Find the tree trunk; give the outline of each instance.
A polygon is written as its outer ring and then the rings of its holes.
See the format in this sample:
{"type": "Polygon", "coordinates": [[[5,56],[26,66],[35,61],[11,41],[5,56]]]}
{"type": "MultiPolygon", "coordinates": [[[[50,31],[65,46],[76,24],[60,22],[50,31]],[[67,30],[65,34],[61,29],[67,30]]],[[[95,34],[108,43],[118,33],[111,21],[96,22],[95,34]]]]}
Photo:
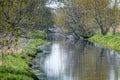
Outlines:
{"type": "Polygon", "coordinates": [[[74,36],[76,40],[79,40],[80,38],[77,33],[74,32],[74,35],[76,36],[74,36]]]}
{"type": "Polygon", "coordinates": [[[107,31],[101,31],[102,36],[103,35],[106,35],[107,33],[107,31]]]}
{"type": "Polygon", "coordinates": [[[106,35],[108,33],[109,29],[110,28],[104,28],[103,26],[99,27],[101,28],[101,33],[102,35],[106,35]]]}
{"type": "Polygon", "coordinates": [[[112,35],[113,34],[114,36],[116,32],[116,28],[114,27],[112,27],[113,31],[112,35]]]}

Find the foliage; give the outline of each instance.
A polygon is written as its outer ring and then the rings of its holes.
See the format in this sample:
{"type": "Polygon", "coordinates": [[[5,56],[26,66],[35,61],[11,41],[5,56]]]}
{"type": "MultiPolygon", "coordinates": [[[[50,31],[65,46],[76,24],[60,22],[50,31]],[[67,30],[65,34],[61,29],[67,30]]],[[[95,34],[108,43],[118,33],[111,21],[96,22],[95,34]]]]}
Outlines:
{"type": "MultiPolygon", "coordinates": [[[[36,33],[34,33],[35,34],[31,36],[35,37],[33,38],[28,39],[28,43],[26,43],[27,45],[25,49],[24,48],[23,53],[19,54],[16,53],[12,54],[6,54],[2,56],[0,56],[0,80],[2,79],[3,80],[35,80],[36,78],[35,74],[33,73],[28,65],[31,61],[31,59],[34,55],[35,57],[35,54],[41,52],[41,48],[40,50],[39,46],[46,43],[48,43],[42,39],[46,37],[46,33],[42,31],[36,31],[36,33]],[[39,34],[41,35],[38,35],[39,34]]],[[[32,33],[30,33],[32,34],[34,34],[32,33]]]]}
{"type": "Polygon", "coordinates": [[[40,48],[37,46],[47,43],[41,39],[31,39],[28,44],[25,50],[24,49],[24,53],[31,56],[31,55],[35,55],[36,52],[41,52],[40,48]]]}
{"type": "MultiPolygon", "coordinates": [[[[12,48],[17,45],[16,44],[18,40],[18,39],[21,35],[25,35],[29,32],[35,30],[43,30],[45,31],[49,28],[47,27],[51,27],[53,24],[51,13],[49,9],[44,6],[45,0],[0,0],[0,40],[1,38],[0,43],[0,50],[3,52],[0,52],[0,53],[4,53],[10,48],[12,48]]],[[[36,32],[35,35],[33,33],[32,35],[34,36],[39,37],[39,36],[44,37],[41,35],[36,35],[37,34],[36,33],[40,33],[36,32]]],[[[43,33],[43,35],[47,35],[45,34],[43,33]]],[[[41,33],[42,33],[41,31],[40,34],[41,33]]]]}
{"type": "Polygon", "coordinates": [[[120,52],[120,33],[116,33],[114,36],[110,34],[106,35],[104,35],[98,34],[94,36],[89,39],[90,41],[95,42],[99,44],[101,44],[106,47],[111,48],[115,50],[120,52]]]}
{"type": "Polygon", "coordinates": [[[44,6],[45,0],[0,0],[0,80],[32,80],[36,77],[35,76],[31,71],[28,65],[31,59],[35,54],[36,53],[42,51],[37,47],[40,45],[46,43],[42,39],[46,38],[47,35],[44,31],[46,31],[48,28],[49,27],[53,24],[50,10],[44,6]],[[7,53],[7,51],[13,49],[17,44],[17,42],[19,38],[22,35],[26,35],[29,31],[30,38],[27,46],[23,52],[24,53],[19,54],[15,53],[12,51],[12,54],[7,53]],[[1,57],[1,53],[5,55],[3,55],[1,57]],[[39,31],[40,30],[45,30],[43,31],[39,31]],[[33,30],[34,32],[34,33],[32,32],[33,30]]]}
{"type": "Polygon", "coordinates": [[[47,35],[46,32],[37,30],[38,31],[28,33],[27,39],[28,37],[29,39],[29,41],[27,46],[23,52],[24,53],[31,56],[35,54],[37,52],[41,52],[40,48],[37,46],[39,46],[46,43],[47,42],[42,40],[45,39],[47,35]]]}
{"type": "Polygon", "coordinates": [[[63,8],[63,12],[61,13],[58,12],[57,14],[57,18],[55,19],[55,23],[63,29],[67,29],[68,32],[74,33],[79,37],[88,38],[92,36],[98,31],[102,32],[101,33],[101,34],[106,35],[110,30],[111,29],[113,30],[113,34],[115,34],[116,30],[116,29],[119,25],[120,17],[119,1],[118,0],[114,0],[114,3],[113,0],[70,0],[68,1],[64,0],[66,6],[67,7],[63,8]],[[63,15],[60,15],[61,14],[63,15]]]}
{"type": "Polygon", "coordinates": [[[24,18],[22,23],[22,27],[23,25],[25,29],[26,28],[28,30],[47,30],[48,28],[49,27],[53,25],[53,23],[51,13],[49,9],[44,6],[45,0],[31,0],[28,4],[24,13],[24,18]],[[27,28],[26,26],[27,24],[27,28]]]}
{"type": "MultiPolygon", "coordinates": [[[[112,8],[110,14],[111,12],[110,17],[110,24],[113,31],[113,35],[115,35],[116,31],[116,28],[120,25],[119,20],[120,22],[120,13],[119,4],[118,0],[114,0],[114,2],[112,2],[113,4],[112,8]]],[[[111,3],[111,5],[112,5],[112,4],[111,3]]]]}
{"type": "Polygon", "coordinates": [[[21,20],[22,14],[22,10],[25,8],[26,4],[27,1],[19,0],[0,0],[0,31],[1,29],[0,36],[0,40],[1,38],[0,45],[1,46],[0,49],[3,51],[1,52],[0,53],[2,53],[7,52],[5,51],[11,47],[14,47],[15,46],[17,41],[18,41],[19,34],[19,30],[16,28],[17,24],[19,24],[21,20]]]}
{"type": "Polygon", "coordinates": [[[1,60],[5,63],[1,66],[0,67],[0,79],[3,80],[14,80],[12,79],[17,80],[29,80],[27,79],[32,80],[36,79],[35,78],[35,76],[31,71],[28,65],[28,59],[24,59],[20,58],[23,56],[20,54],[14,54],[12,55],[5,55],[4,58],[0,58],[0,60],[1,60]]]}
{"type": "Polygon", "coordinates": [[[36,31],[30,32],[29,32],[27,37],[36,39],[40,38],[41,39],[45,39],[47,37],[47,33],[43,31],[37,30],[36,31]]]}

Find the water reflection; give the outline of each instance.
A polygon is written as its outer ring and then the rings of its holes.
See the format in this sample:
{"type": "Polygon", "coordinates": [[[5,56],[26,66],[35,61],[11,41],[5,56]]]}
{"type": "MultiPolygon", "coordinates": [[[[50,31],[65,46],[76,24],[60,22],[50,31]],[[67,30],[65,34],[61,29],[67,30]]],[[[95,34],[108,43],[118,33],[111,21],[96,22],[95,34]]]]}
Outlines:
{"type": "Polygon", "coordinates": [[[56,77],[56,78],[60,76],[62,73],[63,75],[64,69],[64,64],[63,64],[65,57],[64,59],[65,56],[61,54],[62,51],[60,49],[60,45],[58,44],[53,44],[51,53],[53,54],[49,54],[51,55],[47,57],[45,63],[45,67],[44,65],[45,69],[46,73],[47,73],[48,77],[56,77]]]}
{"type": "Polygon", "coordinates": [[[45,72],[47,75],[47,80],[120,80],[120,55],[117,53],[116,52],[107,50],[103,48],[98,47],[87,41],[77,41],[68,40],[63,42],[53,43],[52,48],[51,54],[50,54],[45,58],[44,67],[43,67],[45,72]]]}

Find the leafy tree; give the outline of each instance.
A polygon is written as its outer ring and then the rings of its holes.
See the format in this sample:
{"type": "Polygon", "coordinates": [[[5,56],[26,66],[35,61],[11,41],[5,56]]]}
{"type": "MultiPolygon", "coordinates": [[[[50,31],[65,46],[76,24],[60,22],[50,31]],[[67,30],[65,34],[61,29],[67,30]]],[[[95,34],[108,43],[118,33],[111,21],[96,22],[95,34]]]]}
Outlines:
{"type": "Polygon", "coordinates": [[[119,1],[118,0],[114,0],[114,2],[111,1],[113,0],[90,0],[90,4],[92,7],[92,9],[91,9],[93,12],[93,17],[95,20],[97,24],[98,24],[102,34],[105,35],[107,34],[110,28],[111,26],[113,30],[113,34],[115,34],[117,26],[119,25],[120,16],[119,1]]]}
{"type": "Polygon", "coordinates": [[[0,49],[4,49],[1,51],[5,52],[8,49],[15,46],[16,45],[18,40],[20,36],[21,35],[25,35],[26,32],[26,35],[28,31],[32,31],[40,29],[40,30],[44,30],[46,31],[48,27],[52,26],[53,22],[52,21],[51,11],[50,13],[49,9],[44,6],[45,0],[0,0],[0,40],[1,38],[0,45],[0,49]]]}
{"type": "Polygon", "coordinates": [[[111,25],[113,32],[113,36],[116,32],[116,29],[119,25],[120,17],[120,13],[119,4],[118,0],[116,0],[113,2],[111,1],[113,5],[112,7],[111,5],[110,12],[110,27],[111,25]]]}
{"type": "Polygon", "coordinates": [[[45,0],[30,0],[30,1],[27,6],[24,14],[25,15],[24,18],[22,25],[23,24],[29,25],[26,27],[28,27],[27,31],[29,29],[34,30],[32,29],[36,30],[35,29],[39,30],[38,29],[47,31],[45,30],[49,29],[47,28],[50,27],[53,25],[52,16],[52,15],[49,9],[45,7],[44,2],[45,4],[45,0]]]}
{"type": "Polygon", "coordinates": [[[87,5],[86,6],[86,2],[83,0],[69,0],[68,2],[67,0],[66,7],[62,10],[64,11],[63,15],[64,14],[63,18],[60,20],[62,20],[64,25],[63,25],[67,30],[68,32],[73,33],[77,36],[78,40],[80,37],[87,38],[91,37],[94,33],[94,27],[93,29],[94,24],[92,20],[93,20],[91,16],[91,12],[87,5]]]}
{"type": "Polygon", "coordinates": [[[67,2],[65,9],[65,13],[66,15],[65,20],[64,18],[67,28],[68,29],[72,29],[68,31],[70,31],[76,33],[80,36],[87,37],[91,37],[94,33],[94,28],[95,30],[97,26],[100,29],[101,33],[101,34],[106,35],[109,31],[112,26],[113,32],[113,34],[115,34],[117,26],[119,25],[120,18],[119,15],[120,17],[119,13],[120,15],[119,11],[120,13],[119,5],[119,1],[117,0],[114,1],[116,2],[112,2],[113,1],[111,0],[71,0],[67,1],[69,0],[65,0],[63,1],[67,2]],[[111,8],[111,3],[114,5],[111,8]]]}
{"type": "Polygon", "coordinates": [[[101,32],[103,35],[107,34],[107,32],[108,32],[110,27],[109,24],[109,18],[110,12],[109,14],[109,9],[108,4],[109,6],[109,0],[91,0],[91,4],[93,9],[93,17],[98,25],[99,25],[101,32]]]}
{"type": "Polygon", "coordinates": [[[2,49],[3,47],[4,49],[5,50],[13,46],[12,44],[18,40],[19,32],[17,28],[16,29],[16,24],[17,26],[20,22],[22,17],[22,11],[25,7],[26,3],[26,1],[20,0],[0,0],[0,25],[1,23],[0,27],[1,31],[0,35],[1,33],[0,37],[1,39],[0,44],[2,49]],[[5,46],[6,48],[4,48],[5,46]]]}

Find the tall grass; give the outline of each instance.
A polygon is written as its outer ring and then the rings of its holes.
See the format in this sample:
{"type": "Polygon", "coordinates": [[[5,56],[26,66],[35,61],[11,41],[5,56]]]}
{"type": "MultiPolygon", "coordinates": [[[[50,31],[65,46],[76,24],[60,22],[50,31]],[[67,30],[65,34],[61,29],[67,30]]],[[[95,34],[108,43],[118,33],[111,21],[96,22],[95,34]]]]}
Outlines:
{"type": "Polygon", "coordinates": [[[28,55],[32,55],[30,56],[35,55],[35,53],[41,52],[41,49],[37,46],[39,46],[46,43],[46,42],[41,39],[30,39],[28,46],[26,47],[23,53],[28,55]]]}
{"type": "Polygon", "coordinates": [[[2,67],[1,65],[0,68],[0,80],[31,80],[35,79],[35,76],[31,71],[28,65],[28,61],[27,60],[29,59],[22,59],[20,54],[13,54],[11,55],[5,55],[4,58],[1,58],[0,59],[2,59],[3,63],[2,67]]]}
{"type": "Polygon", "coordinates": [[[0,57],[0,80],[36,80],[36,76],[35,75],[31,70],[29,66],[28,66],[31,61],[31,59],[37,52],[41,52],[41,48],[40,50],[39,46],[46,43],[46,41],[44,41],[44,39],[46,36],[45,32],[38,31],[34,33],[31,33],[28,35],[33,37],[27,38],[28,40],[26,48],[22,51],[24,52],[20,54],[15,53],[13,54],[6,54],[2,57],[0,57]]]}

